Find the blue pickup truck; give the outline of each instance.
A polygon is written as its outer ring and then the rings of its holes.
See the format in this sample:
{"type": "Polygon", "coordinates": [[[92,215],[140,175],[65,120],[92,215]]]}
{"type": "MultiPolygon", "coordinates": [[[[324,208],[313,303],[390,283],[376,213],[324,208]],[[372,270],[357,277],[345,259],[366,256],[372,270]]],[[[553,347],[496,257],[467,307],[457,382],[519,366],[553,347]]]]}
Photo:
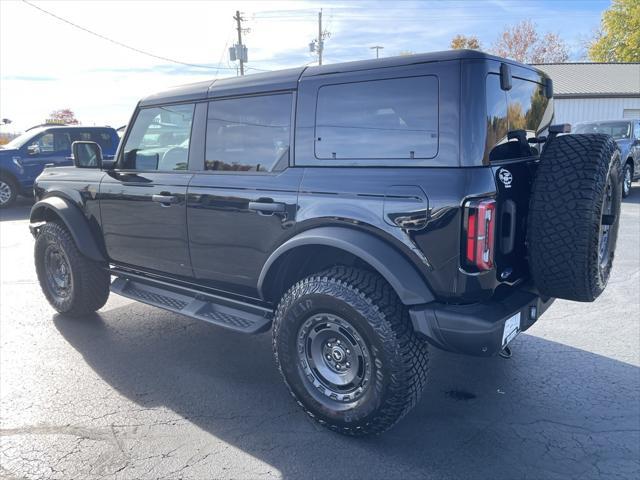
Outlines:
{"type": "Polygon", "coordinates": [[[116,130],[110,127],[66,126],[46,125],[30,129],[0,148],[0,208],[8,207],[14,202],[18,195],[32,196],[32,190],[34,181],[48,163],[58,166],[72,165],[71,154],[71,144],[75,141],[92,141],[98,143],[102,149],[104,157],[109,158],[114,156],[120,139],[116,130]]]}

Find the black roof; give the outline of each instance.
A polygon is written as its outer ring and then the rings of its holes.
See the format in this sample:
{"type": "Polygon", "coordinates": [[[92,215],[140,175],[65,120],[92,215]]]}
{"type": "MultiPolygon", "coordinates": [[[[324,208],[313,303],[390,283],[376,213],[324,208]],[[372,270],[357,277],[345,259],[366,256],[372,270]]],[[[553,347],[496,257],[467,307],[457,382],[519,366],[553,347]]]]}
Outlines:
{"type": "Polygon", "coordinates": [[[457,60],[484,59],[511,63],[528,68],[531,68],[510,60],[498,57],[476,50],[467,50],[461,49],[402,56],[390,57],[317,66],[300,67],[263,73],[200,82],[179,86],[148,96],[141,100],[140,105],[144,106],[170,102],[191,101],[203,99],[230,96],[253,92],[286,90],[295,89],[298,82],[301,78],[334,73],[393,67],[424,63],[457,60]]]}

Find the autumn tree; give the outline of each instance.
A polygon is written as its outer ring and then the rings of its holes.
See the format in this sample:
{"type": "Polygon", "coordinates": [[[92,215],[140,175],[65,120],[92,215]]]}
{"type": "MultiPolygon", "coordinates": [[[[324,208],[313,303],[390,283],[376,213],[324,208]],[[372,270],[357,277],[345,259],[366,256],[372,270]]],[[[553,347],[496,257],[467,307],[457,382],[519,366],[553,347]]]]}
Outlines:
{"type": "Polygon", "coordinates": [[[477,37],[473,36],[468,36],[458,34],[451,40],[450,47],[452,49],[470,49],[479,50],[481,49],[481,45],[477,37]]]}
{"type": "Polygon", "coordinates": [[[73,125],[81,123],[76,119],[74,112],[68,108],[64,108],[66,109],[61,109],[51,112],[47,121],[58,123],[63,123],[69,125],[73,125]]]}
{"type": "Polygon", "coordinates": [[[589,46],[589,57],[592,61],[605,62],[640,62],[640,0],[613,0],[610,8],[603,13],[600,30],[596,34],[589,46]]]}
{"type": "Polygon", "coordinates": [[[506,28],[494,43],[492,47],[492,53],[505,58],[510,58],[523,63],[551,63],[564,62],[568,60],[568,49],[565,42],[556,33],[548,32],[541,36],[533,22],[529,20],[525,20],[510,28],[506,28]]]}

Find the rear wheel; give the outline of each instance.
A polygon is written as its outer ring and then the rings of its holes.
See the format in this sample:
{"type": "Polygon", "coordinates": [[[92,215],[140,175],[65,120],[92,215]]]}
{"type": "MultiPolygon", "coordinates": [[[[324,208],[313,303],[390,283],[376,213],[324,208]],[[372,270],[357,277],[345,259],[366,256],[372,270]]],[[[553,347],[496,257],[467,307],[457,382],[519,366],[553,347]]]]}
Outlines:
{"type": "Polygon", "coordinates": [[[273,344],[276,363],[291,393],[306,412],[320,424],[344,434],[359,435],[379,433],[391,427],[417,403],[426,382],[427,368],[427,344],[415,335],[406,310],[386,281],[376,274],[354,268],[336,267],[300,281],[285,294],[277,309],[273,329],[273,344]]]}
{"type": "Polygon", "coordinates": [[[18,194],[18,188],[17,184],[14,179],[7,175],[0,173],[0,208],[5,208],[11,206],[15,201],[18,194]]]}
{"type": "Polygon", "coordinates": [[[568,135],[555,138],[543,151],[533,184],[527,230],[527,239],[530,269],[535,284],[542,295],[577,301],[593,301],[601,294],[608,282],[614,257],[620,218],[620,205],[622,193],[622,175],[619,151],[614,140],[609,135],[568,135]]]}
{"type": "Polygon", "coordinates": [[[632,167],[630,163],[626,163],[624,167],[623,174],[623,182],[622,195],[624,199],[630,194],[633,174],[632,167]]]}
{"type": "Polygon", "coordinates": [[[61,313],[76,316],[94,312],[105,304],[109,295],[109,284],[110,276],[107,270],[101,265],[85,257],[80,253],[67,229],[62,225],[56,222],[50,222],[41,227],[35,243],[35,264],[40,285],[47,299],[54,309],[61,313]]]}

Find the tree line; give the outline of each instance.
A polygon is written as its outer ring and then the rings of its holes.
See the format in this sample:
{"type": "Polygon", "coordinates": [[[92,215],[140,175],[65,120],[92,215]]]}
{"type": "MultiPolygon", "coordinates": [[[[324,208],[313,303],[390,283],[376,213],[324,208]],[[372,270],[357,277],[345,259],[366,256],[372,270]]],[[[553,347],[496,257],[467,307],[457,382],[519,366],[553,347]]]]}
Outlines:
{"type": "MultiPolygon", "coordinates": [[[[588,59],[595,62],[640,62],[640,0],[613,0],[611,7],[603,13],[600,27],[585,44],[588,59]]],[[[557,33],[551,32],[541,33],[532,20],[525,20],[511,27],[507,27],[487,50],[490,53],[524,63],[561,63],[569,60],[569,50],[567,44],[557,33]]],[[[467,36],[460,34],[451,39],[450,47],[454,49],[470,49],[485,50],[476,36],[467,36]]]]}

